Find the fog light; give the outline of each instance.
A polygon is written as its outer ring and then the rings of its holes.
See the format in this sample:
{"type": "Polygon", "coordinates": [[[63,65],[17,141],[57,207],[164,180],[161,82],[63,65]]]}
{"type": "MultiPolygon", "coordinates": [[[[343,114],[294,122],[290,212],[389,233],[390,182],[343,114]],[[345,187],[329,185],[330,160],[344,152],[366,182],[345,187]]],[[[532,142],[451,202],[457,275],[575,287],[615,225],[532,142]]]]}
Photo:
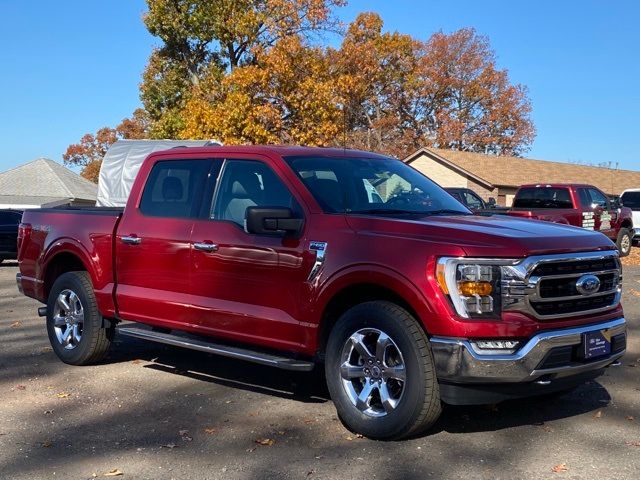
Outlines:
{"type": "Polygon", "coordinates": [[[476,353],[483,354],[507,354],[515,352],[520,345],[520,341],[510,340],[473,340],[471,345],[476,353]]]}

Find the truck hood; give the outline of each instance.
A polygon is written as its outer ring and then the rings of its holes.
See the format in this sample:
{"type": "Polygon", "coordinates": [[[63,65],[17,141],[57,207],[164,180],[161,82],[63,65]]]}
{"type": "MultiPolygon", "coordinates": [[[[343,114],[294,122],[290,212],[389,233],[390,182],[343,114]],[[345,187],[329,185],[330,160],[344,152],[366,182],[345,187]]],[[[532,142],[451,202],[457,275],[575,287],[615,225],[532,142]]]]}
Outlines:
{"type": "Polygon", "coordinates": [[[408,218],[397,217],[363,216],[347,216],[347,222],[358,233],[391,237],[396,236],[413,239],[458,246],[467,256],[520,258],[532,255],[614,249],[615,245],[603,234],[576,227],[541,221],[520,219],[503,215],[486,216],[462,215],[414,217],[408,218]]]}

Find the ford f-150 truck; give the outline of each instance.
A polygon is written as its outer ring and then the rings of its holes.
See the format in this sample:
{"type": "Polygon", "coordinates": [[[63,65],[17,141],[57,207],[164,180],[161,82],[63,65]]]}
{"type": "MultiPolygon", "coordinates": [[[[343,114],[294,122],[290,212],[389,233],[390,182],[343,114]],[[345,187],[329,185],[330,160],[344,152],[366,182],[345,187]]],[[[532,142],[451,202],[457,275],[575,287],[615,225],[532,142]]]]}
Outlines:
{"type": "Polygon", "coordinates": [[[632,212],[629,208],[613,205],[610,199],[601,191],[594,186],[582,184],[534,184],[521,186],[517,191],[512,204],[513,208],[506,213],[509,215],[571,225],[601,232],[615,242],[621,256],[628,256],[631,249],[634,230],[632,212]]]}
{"type": "Polygon", "coordinates": [[[442,403],[476,404],[570,389],[599,374],[626,352],[626,326],[621,305],[621,268],[615,244],[599,233],[558,224],[498,216],[476,216],[424,175],[398,160],[360,151],[295,147],[221,147],[173,149],[151,154],[140,168],[124,210],[107,208],[28,210],[19,229],[19,290],[41,302],[52,347],[61,360],[74,366],[97,362],[105,356],[116,333],[214,353],[290,370],[308,371],[324,363],[326,381],[340,418],[349,428],[373,438],[398,438],[420,433],[437,421],[442,403]]]}

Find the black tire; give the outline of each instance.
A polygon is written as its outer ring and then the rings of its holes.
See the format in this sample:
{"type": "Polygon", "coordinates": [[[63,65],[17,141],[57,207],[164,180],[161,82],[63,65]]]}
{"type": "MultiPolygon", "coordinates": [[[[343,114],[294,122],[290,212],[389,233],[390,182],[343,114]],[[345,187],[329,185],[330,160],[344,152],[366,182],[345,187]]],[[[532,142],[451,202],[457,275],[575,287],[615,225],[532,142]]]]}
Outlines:
{"type": "MultiPolygon", "coordinates": [[[[326,350],[325,371],[328,388],[340,418],[347,427],[353,431],[374,439],[397,439],[420,434],[432,426],[440,416],[441,404],[438,385],[433,358],[428,338],[416,319],[405,310],[397,305],[386,301],[373,301],[357,305],[343,314],[331,331],[326,350]],[[343,382],[341,371],[344,349],[349,349],[351,335],[362,330],[383,331],[393,342],[392,350],[400,352],[405,368],[406,382],[391,385],[396,387],[403,385],[401,394],[394,409],[388,411],[381,416],[373,416],[364,412],[355,405],[343,382]]],[[[370,377],[353,380],[361,383],[361,393],[370,377]]],[[[378,389],[378,399],[382,398],[378,389]]]]}
{"type": "Polygon", "coordinates": [[[630,230],[626,228],[621,228],[618,234],[616,243],[619,253],[620,257],[624,257],[629,255],[631,250],[632,243],[632,238],[630,230]]]}
{"type": "Polygon", "coordinates": [[[47,309],[47,329],[50,342],[53,349],[57,356],[65,363],[73,365],[86,365],[101,361],[107,355],[114,333],[113,327],[107,328],[103,327],[103,319],[98,309],[97,302],[89,274],[83,271],[64,273],[55,281],[48,296],[47,309]],[[82,309],[82,314],[77,317],[82,318],[82,322],[78,324],[80,338],[73,346],[65,347],[57,335],[62,331],[62,335],[71,327],[67,324],[63,324],[60,328],[56,329],[54,316],[59,308],[58,299],[62,292],[71,292],[76,295],[82,309]]]}

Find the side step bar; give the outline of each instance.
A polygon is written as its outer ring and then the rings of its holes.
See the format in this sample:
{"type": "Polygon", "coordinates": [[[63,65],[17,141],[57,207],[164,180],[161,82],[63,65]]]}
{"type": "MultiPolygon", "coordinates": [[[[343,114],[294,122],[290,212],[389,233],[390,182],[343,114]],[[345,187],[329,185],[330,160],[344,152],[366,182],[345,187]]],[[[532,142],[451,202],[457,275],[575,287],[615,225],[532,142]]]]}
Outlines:
{"type": "Polygon", "coordinates": [[[300,360],[258,351],[251,350],[212,342],[186,333],[180,333],[174,334],[157,332],[146,326],[127,324],[116,328],[120,334],[137,338],[219,355],[292,371],[311,371],[314,367],[314,363],[310,361],[300,360]]]}

